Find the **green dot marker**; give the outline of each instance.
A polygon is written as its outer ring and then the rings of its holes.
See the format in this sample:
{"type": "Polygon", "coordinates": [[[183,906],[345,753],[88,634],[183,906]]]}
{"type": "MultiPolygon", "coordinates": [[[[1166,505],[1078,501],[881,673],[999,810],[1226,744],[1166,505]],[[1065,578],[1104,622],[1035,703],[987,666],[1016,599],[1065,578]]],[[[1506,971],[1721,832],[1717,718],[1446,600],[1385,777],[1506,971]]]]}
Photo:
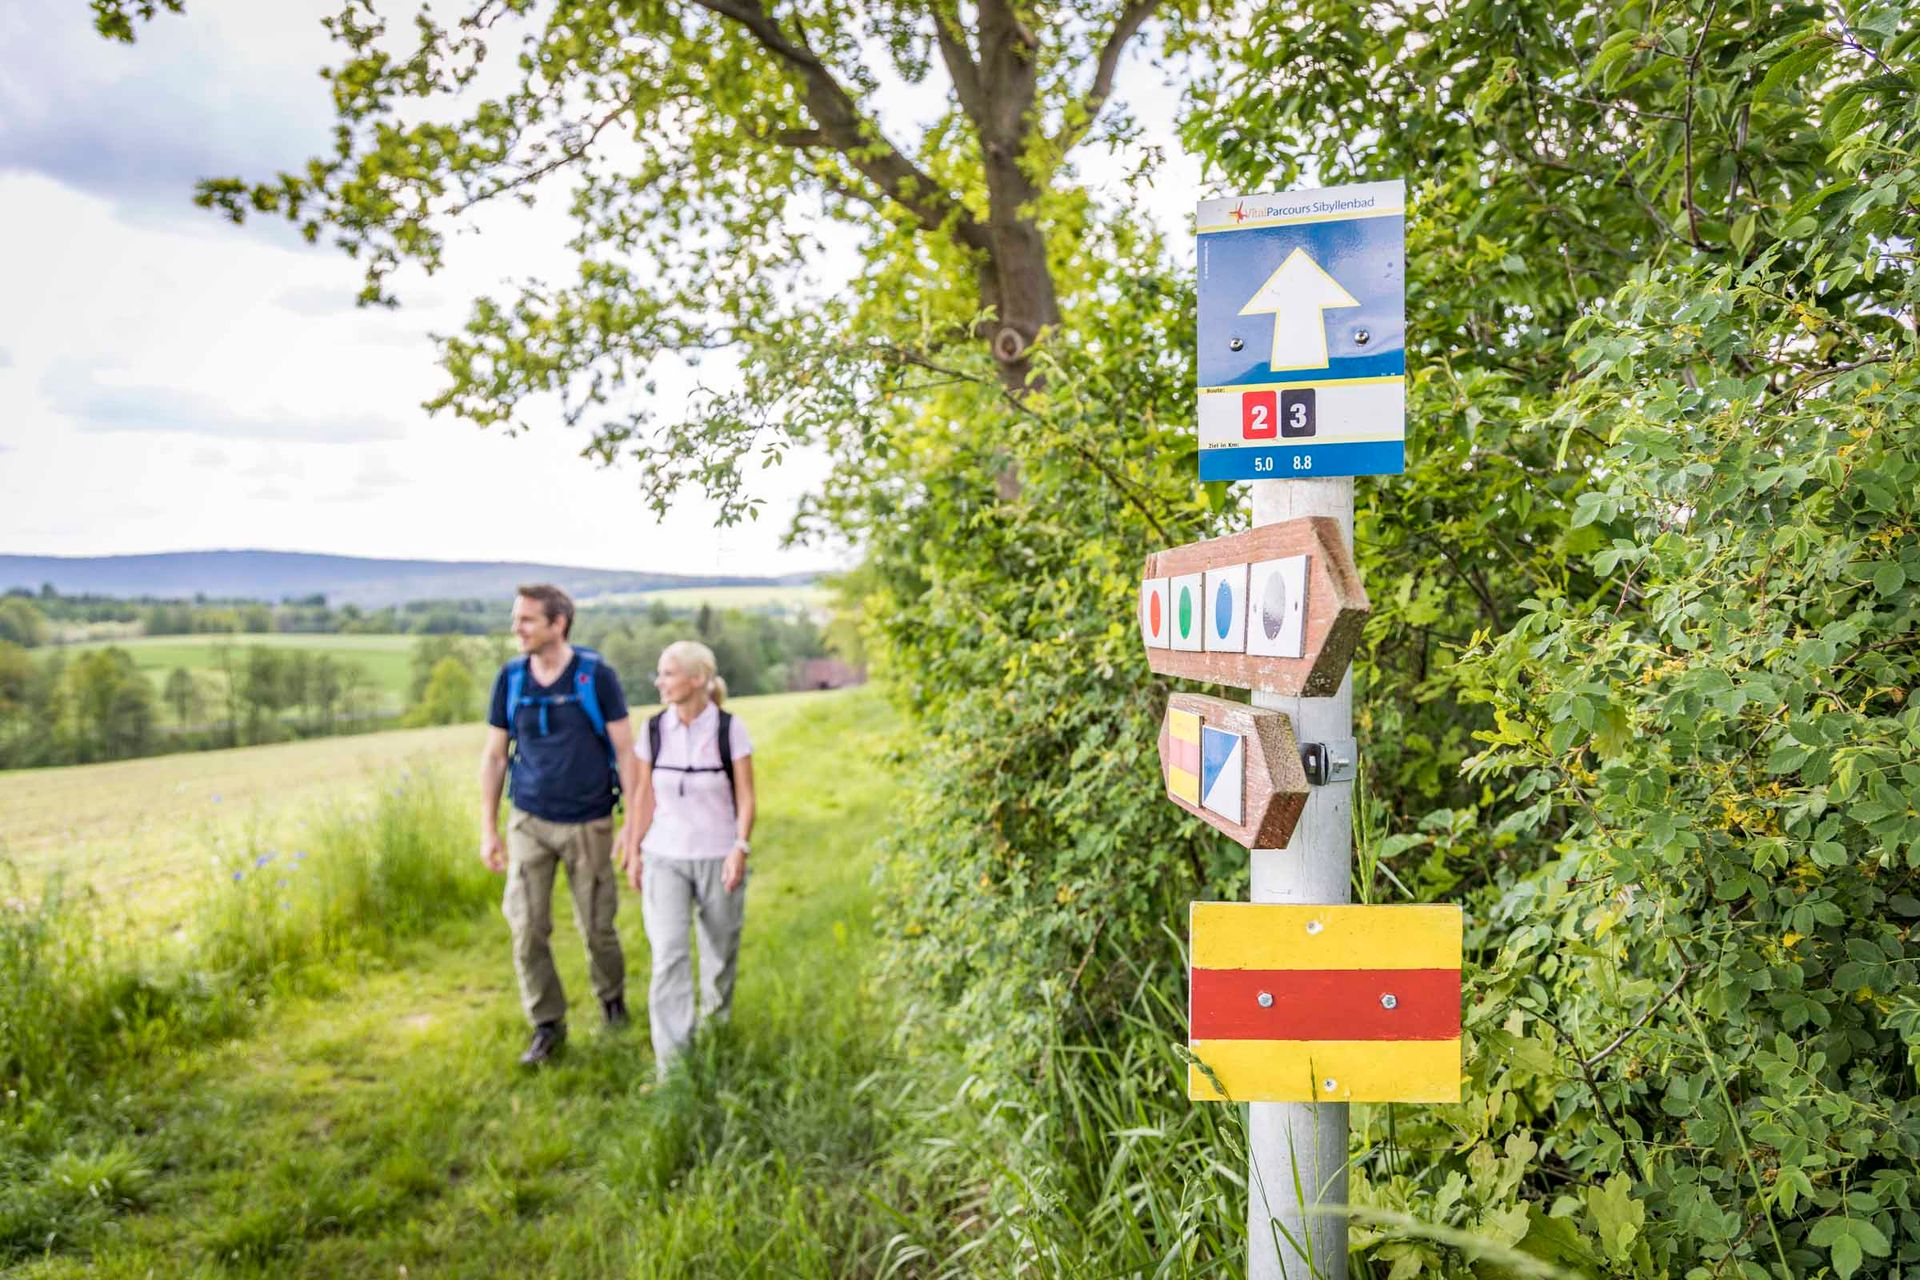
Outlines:
{"type": "Polygon", "coordinates": [[[1183,637],[1191,634],[1192,628],[1192,597],[1190,588],[1183,586],[1181,592],[1178,617],[1180,632],[1183,637]]]}

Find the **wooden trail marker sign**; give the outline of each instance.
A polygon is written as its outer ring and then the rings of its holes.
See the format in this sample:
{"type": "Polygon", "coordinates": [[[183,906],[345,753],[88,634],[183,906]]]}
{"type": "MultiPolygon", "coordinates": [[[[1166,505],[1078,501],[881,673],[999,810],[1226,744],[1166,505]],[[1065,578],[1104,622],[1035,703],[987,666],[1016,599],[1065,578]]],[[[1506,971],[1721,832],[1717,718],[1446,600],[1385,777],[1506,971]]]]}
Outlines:
{"type": "Polygon", "coordinates": [[[1314,515],[1260,527],[1242,533],[1174,548],[1147,556],[1142,573],[1139,625],[1151,668],[1155,673],[1291,696],[1325,697],[1335,694],[1350,663],[1370,606],[1336,519],[1314,515]]]}
{"type": "Polygon", "coordinates": [[[1190,907],[1190,1100],[1282,1102],[1458,1102],[1460,1097],[1462,913],[1454,905],[1314,905],[1196,902],[1190,907]]]}
{"type": "Polygon", "coordinates": [[[1309,787],[1290,719],[1283,713],[1196,694],[1171,694],[1158,741],[1163,777],[1173,802],[1249,848],[1285,848],[1305,805],[1309,787]]]}

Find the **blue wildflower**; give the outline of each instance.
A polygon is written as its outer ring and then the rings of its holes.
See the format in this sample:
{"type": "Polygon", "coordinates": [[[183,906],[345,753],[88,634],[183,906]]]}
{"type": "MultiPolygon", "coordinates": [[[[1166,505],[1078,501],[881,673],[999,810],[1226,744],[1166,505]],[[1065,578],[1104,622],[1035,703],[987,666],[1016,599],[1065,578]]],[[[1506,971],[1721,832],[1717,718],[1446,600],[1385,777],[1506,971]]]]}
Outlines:
{"type": "Polygon", "coordinates": [[[273,855],[269,852],[256,857],[254,861],[254,865],[256,869],[265,867],[272,859],[273,855]]]}
{"type": "Polygon", "coordinates": [[[237,870],[232,873],[232,879],[237,882],[243,878],[244,871],[237,870]]]}

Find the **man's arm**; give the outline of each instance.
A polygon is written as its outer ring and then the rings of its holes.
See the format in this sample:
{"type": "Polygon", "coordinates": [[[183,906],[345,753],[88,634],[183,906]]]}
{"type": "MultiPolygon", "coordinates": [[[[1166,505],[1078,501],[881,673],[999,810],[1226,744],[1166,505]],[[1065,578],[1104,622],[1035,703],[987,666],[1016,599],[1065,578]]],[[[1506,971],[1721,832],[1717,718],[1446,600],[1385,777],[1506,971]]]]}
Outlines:
{"type": "Polygon", "coordinates": [[[508,767],[508,735],[505,729],[489,725],[481,758],[480,775],[482,798],[480,819],[481,827],[480,855],[484,864],[493,872],[502,872],[506,866],[505,850],[498,828],[498,813],[508,767]]]}
{"type": "Polygon", "coordinates": [[[635,755],[632,722],[629,716],[606,724],[608,739],[614,754],[616,771],[626,808],[626,821],[616,842],[614,853],[616,864],[624,866],[627,856],[628,839],[627,830],[633,823],[639,763],[635,755]]]}

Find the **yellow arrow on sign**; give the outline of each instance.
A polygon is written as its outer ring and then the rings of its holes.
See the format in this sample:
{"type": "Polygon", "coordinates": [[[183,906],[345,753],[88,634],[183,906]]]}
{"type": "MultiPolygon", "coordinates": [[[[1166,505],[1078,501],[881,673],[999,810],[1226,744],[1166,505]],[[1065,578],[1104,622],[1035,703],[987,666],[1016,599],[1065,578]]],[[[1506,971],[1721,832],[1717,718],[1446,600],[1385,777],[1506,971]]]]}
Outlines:
{"type": "Polygon", "coordinates": [[[1356,307],[1362,304],[1320,266],[1304,248],[1296,247],[1239,312],[1241,316],[1273,314],[1274,322],[1270,367],[1274,371],[1322,368],[1329,366],[1324,315],[1324,309],[1356,307]]]}

